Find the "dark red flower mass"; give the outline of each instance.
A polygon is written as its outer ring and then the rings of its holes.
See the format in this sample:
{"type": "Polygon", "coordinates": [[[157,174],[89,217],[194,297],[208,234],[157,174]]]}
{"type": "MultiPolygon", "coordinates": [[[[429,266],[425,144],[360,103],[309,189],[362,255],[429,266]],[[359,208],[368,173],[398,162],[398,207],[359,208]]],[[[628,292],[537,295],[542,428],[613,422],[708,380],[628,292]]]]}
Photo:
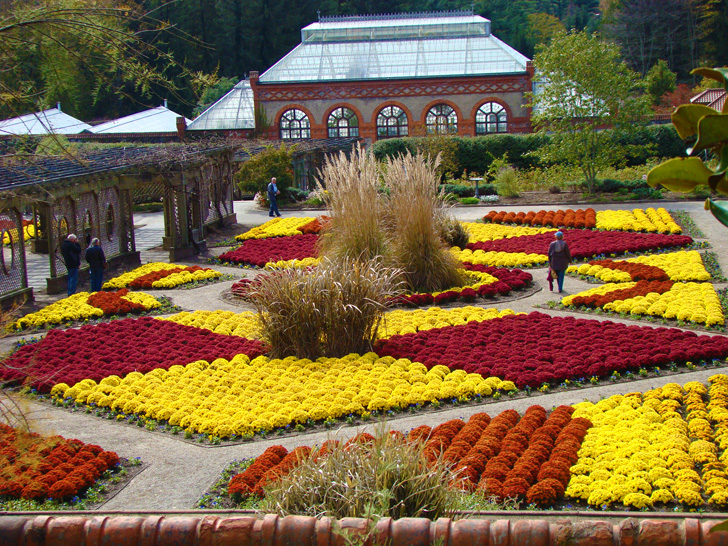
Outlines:
{"type": "Polygon", "coordinates": [[[318,256],[317,243],[319,236],[313,233],[305,233],[300,235],[245,240],[240,247],[220,255],[219,259],[223,261],[238,264],[245,264],[260,267],[264,267],[266,263],[273,261],[300,259],[318,256]]]}
{"type": "Polygon", "coordinates": [[[429,368],[439,364],[473,373],[514,381],[519,388],[540,386],[544,383],[558,383],[568,379],[607,375],[643,367],[660,366],[673,362],[678,363],[728,357],[728,338],[721,336],[702,336],[675,328],[656,328],[569,317],[552,317],[536,311],[526,315],[515,315],[482,322],[477,322],[391,337],[378,342],[375,347],[377,354],[421,362],[429,368]]]}
{"type": "Polygon", "coordinates": [[[133,371],[146,373],[156,368],[166,369],[175,364],[185,365],[197,360],[211,361],[217,358],[231,358],[237,354],[245,354],[253,358],[264,353],[264,346],[260,341],[231,336],[216,334],[208,330],[178,324],[171,321],[143,317],[136,319],[126,319],[69,330],[51,330],[46,337],[37,343],[24,346],[6,360],[6,366],[0,367],[0,378],[11,382],[26,382],[43,393],[49,392],[53,385],[61,382],[71,385],[87,378],[97,381],[111,375],[125,375],[133,371]]]}

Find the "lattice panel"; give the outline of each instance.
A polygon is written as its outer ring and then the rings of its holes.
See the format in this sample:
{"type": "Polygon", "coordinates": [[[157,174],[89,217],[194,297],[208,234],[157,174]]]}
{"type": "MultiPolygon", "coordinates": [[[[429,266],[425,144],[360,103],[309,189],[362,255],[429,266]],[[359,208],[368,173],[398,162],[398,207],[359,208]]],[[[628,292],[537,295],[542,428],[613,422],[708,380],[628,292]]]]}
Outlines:
{"type": "Polygon", "coordinates": [[[123,220],[123,212],[117,188],[108,188],[99,191],[100,214],[99,223],[99,237],[101,246],[107,258],[120,253],[125,249],[121,249],[121,235],[124,223],[123,220]]]}
{"type": "Polygon", "coordinates": [[[61,276],[67,273],[60,250],[60,244],[66,239],[68,234],[73,233],[78,234],[76,219],[77,217],[75,202],[69,197],[65,197],[58,200],[53,206],[53,235],[52,233],[53,256],[56,268],[57,276],[61,276]]]}
{"type": "Polygon", "coordinates": [[[11,292],[25,287],[23,281],[24,248],[21,243],[22,231],[22,217],[17,210],[10,209],[0,212],[0,235],[2,243],[2,252],[0,256],[0,294],[4,295],[11,292]]]}
{"type": "Polygon", "coordinates": [[[233,213],[232,185],[233,183],[232,166],[230,161],[225,161],[220,164],[220,174],[218,182],[216,186],[218,190],[217,199],[220,204],[220,210],[223,211],[226,216],[233,213]]]}
{"type": "Polygon", "coordinates": [[[209,224],[220,219],[220,214],[218,213],[216,205],[219,200],[219,195],[220,170],[218,163],[210,163],[203,168],[200,183],[200,201],[202,221],[203,226],[209,224]]]}
{"type": "Polygon", "coordinates": [[[135,250],[134,237],[134,228],[132,204],[131,192],[128,190],[122,190],[119,200],[120,220],[120,233],[122,228],[125,229],[125,236],[120,242],[120,252],[130,252],[135,250]],[[125,246],[121,248],[121,244],[125,244],[125,246]]]}
{"type": "MultiPolygon", "coordinates": [[[[96,194],[92,192],[85,192],[76,200],[76,222],[78,231],[77,235],[83,251],[85,255],[85,249],[90,245],[90,241],[95,237],[101,238],[101,233],[99,223],[99,213],[98,200],[96,194]]],[[[85,263],[82,256],[82,265],[85,263]]]]}
{"type": "Polygon", "coordinates": [[[165,195],[165,189],[166,185],[161,181],[141,181],[134,186],[131,193],[132,201],[134,205],[153,203],[161,203],[162,199],[165,195]]]}
{"type": "Polygon", "coordinates": [[[164,200],[168,203],[169,209],[171,213],[172,225],[165,225],[165,231],[167,236],[174,237],[176,241],[179,241],[181,236],[180,215],[180,211],[178,206],[178,202],[176,198],[176,191],[170,187],[165,187],[164,200]]]}

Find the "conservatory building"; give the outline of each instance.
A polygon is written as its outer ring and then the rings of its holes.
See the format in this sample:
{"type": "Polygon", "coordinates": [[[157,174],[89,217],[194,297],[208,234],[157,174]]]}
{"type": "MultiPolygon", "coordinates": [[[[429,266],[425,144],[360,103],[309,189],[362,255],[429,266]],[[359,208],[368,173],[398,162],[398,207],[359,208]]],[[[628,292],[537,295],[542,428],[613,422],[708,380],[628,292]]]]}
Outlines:
{"type": "Polygon", "coordinates": [[[531,131],[530,110],[525,105],[524,94],[532,89],[533,68],[529,59],[491,34],[490,21],[468,11],[385,15],[324,17],[302,29],[301,43],[262,75],[252,71],[245,85],[239,85],[189,125],[190,130],[223,130],[240,134],[254,130],[255,120],[266,119],[265,127],[256,128],[270,139],[290,140],[359,137],[368,142],[386,138],[432,134],[452,134],[470,136],[531,131]],[[232,116],[246,120],[244,126],[235,126],[232,116]]]}

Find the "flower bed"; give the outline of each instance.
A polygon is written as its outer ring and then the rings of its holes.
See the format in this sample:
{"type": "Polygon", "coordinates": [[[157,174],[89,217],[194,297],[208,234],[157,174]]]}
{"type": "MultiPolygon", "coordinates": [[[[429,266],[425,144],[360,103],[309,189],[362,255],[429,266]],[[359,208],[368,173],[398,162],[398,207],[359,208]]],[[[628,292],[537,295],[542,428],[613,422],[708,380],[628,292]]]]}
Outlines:
{"type": "Polygon", "coordinates": [[[233,476],[228,485],[228,491],[235,501],[239,502],[253,494],[261,499],[264,495],[264,486],[274,482],[292,471],[303,459],[311,454],[311,448],[307,446],[298,447],[289,452],[285,447],[277,445],[270,447],[262,454],[243,472],[233,476]]]}
{"type": "MultiPolygon", "coordinates": [[[[728,464],[723,452],[728,444],[725,424],[728,420],[728,375],[717,374],[709,378],[710,388],[699,382],[670,383],[642,394],[615,395],[595,403],[587,402],[557,407],[549,414],[541,406],[530,406],[522,417],[515,410],[506,410],[492,419],[485,413],[475,414],[466,422],[456,418],[432,428],[424,424],[413,429],[405,436],[408,442],[420,442],[432,465],[439,460],[451,466],[458,477],[450,485],[469,491],[478,491],[500,499],[514,498],[546,508],[554,508],[561,499],[604,509],[701,509],[710,506],[723,510],[728,503],[728,464]]],[[[244,471],[234,476],[228,484],[228,490],[237,502],[250,495],[265,496],[264,487],[289,472],[306,456],[323,457],[339,441],[331,440],[320,447],[298,448],[290,453],[280,445],[269,448],[244,471]]],[[[348,442],[367,442],[372,436],[361,434],[348,442]]]]}
{"type": "Polygon", "coordinates": [[[137,289],[142,288],[173,288],[185,284],[213,279],[222,277],[222,273],[216,271],[209,268],[202,268],[198,266],[185,267],[161,262],[154,262],[142,266],[108,281],[103,285],[103,289],[115,289],[129,287],[137,289]]]}
{"type": "Polygon", "coordinates": [[[19,330],[36,328],[76,321],[81,321],[104,316],[140,313],[161,307],[162,303],[151,295],[143,293],[130,293],[128,289],[122,289],[115,292],[78,293],[49,305],[37,312],[28,314],[9,325],[8,330],[19,330]]]}
{"type": "Polygon", "coordinates": [[[274,218],[259,226],[254,227],[246,232],[235,237],[238,241],[245,241],[251,239],[260,239],[298,235],[302,233],[317,233],[314,230],[315,224],[312,223],[315,219],[308,217],[290,217],[282,218],[274,218]]]}
{"type": "Polygon", "coordinates": [[[562,298],[561,304],[566,307],[602,308],[606,311],[637,316],[649,316],[691,322],[709,327],[724,325],[725,319],[721,301],[712,283],[674,282],[680,280],[708,280],[711,276],[703,265],[701,255],[695,251],[668,253],[653,256],[646,256],[624,261],[600,260],[569,268],[570,272],[591,277],[608,282],[608,284],[562,298]]]}
{"type": "MultiPolygon", "coordinates": [[[[13,221],[10,229],[0,225],[0,229],[3,229],[2,240],[2,245],[18,244],[19,242],[18,230],[15,226],[13,221]]],[[[24,219],[23,232],[23,238],[24,242],[28,242],[30,240],[35,238],[35,225],[31,223],[26,224],[24,219]]]]}
{"type": "Polygon", "coordinates": [[[463,224],[468,233],[471,242],[482,242],[514,238],[533,235],[556,232],[555,228],[544,228],[520,226],[516,227],[496,224],[485,224],[473,222],[464,222],[463,224]]]}
{"type": "Polygon", "coordinates": [[[0,378],[7,381],[27,383],[42,393],[49,392],[53,386],[61,383],[73,385],[85,381],[98,381],[113,375],[119,376],[134,372],[149,372],[157,368],[166,369],[175,364],[186,364],[198,360],[213,360],[220,357],[231,358],[237,354],[247,354],[254,357],[263,353],[264,346],[258,341],[219,335],[205,330],[149,318],[123,319],[104,324],[84,326],[74,330],[51,330],[46,337],[37,343],[24,346],[5,361],[6,366],[0,368],[0,378]]]}
{"type": "Polygon", "coordinates": [[[240,247],[220,255],[218,259],[223,262],[260,267],[264,267],[269,262],[283,260],[289,260],[309,258],[318,256],[317,244],[318,234],[299,234],[282,237],[276,237],[245,240],[240,247]]]}
{"type": "Polygon", "coordinates": [[[515,390],[514,384],[494,377],[487,378],[437,365],[429,370],[422,364],[390,358],[379,358],[373,353],[342,358],[322,358],[315,362],[292,358],[271,360],[265,357],[250,359],[242,353],[230,359],[218,358],[209,362],[199,359],[185,366],[172,366],[167,369],[155,369],[145,374],[134,372],[123,378],[109,377],[97,383],[88,379],[74,385],[56,385],[51,392],[59,401],[71,397],[78,404],[91,404],[126,414],[138,414],[188,430],[220,438],[250,435],[291,425],[328,420],[350,415],[359,415],[460,397],[488,396],[495,390],[515,390]]]}
{"type": "Polygon", "coordinates": [[[609,230],[640,231],[640,232],[661,233],[682,234],[682,229],[673,219],[669,212],[664,208],[646,208],[648,209],[620,210],[610,210],[600,211],[596,213],[596,229],[609,230]]]}
{"type": "Polygon", "coordinates": [[[297,228],[298,232],[305,234],[309,233],[318,234],[323,230],[330,224],[331,218],[327,216],[323,215],[322,216],[315,218],[309,222],[297,228]]]}
{"type": "MultiPolygon", "coordinates": [[[[386,312],[378,331],[378,338],[382,339],[397,335],[451,326],[476,321],[482,321],[514,314],[510,309],[499,310],[491,308],[487,309],[480,307],[466,306],[449,309],[442,309],[438,307],[430,307],[426,309],[407,310],[397,309],[386,312]]],[[[260,336],[259,324],[255,312],[246,311],[238,313],[218,310],[208,311],[182,312],[172,316],[158,319],[171,321],[183,325],[207,329],[217,334],[238,336],[257,340],[260,336]]]]}
{"type": "Polygon", "coordinates": [[[583,229],[590,229],[632,231],[680,234],[683,230],[673,219],[668,211],[663,208],[655,208],[626,210],[608,210],[596,212],[593,208],[575,210],[571,209],[551,211],[542,210],[537,212],[490,211],[483,219],[484,222],[498,224],[512,224],[528,226],[544,226],[583,229]]]}
{"type": "Polygon", "coordinates": [[[430,307],[425,310],[393,310],[386,313],[378,331],[378,339],[384,339],[395,336],[464,324],[489,320],[515,314],[511,309],[500,310],[492,308],[487,309],[473,306],[466,306],[447,310],[436,307],[430,307]]]}
{"type": "Polygon", "coordinates": [[[728,339],[721,336],[700,336],[677,329],[641,327],[569,317],[552,317],[536,312],[526,315],[507,316],[487,321],[392,337],[376,343],[375,350],[382,357],[405,358],[425,364],[428,368],[439,365],[485,376],[495,376],[515,382],[519,388],[539,386],[544,383],[560,383],[566,379],[588,377],[602,377],[618,372],[673,363],[683,364],[687,361],[728,357],[728,339]]]}
{"type": "Polygon", "coordinates": [[[503,267],[507,268],[512,267],[538,267],[548,263],[548,258],[546,254],[502,251],[485,251],[478,249],[474,250],[468,249],[461,250],[454,246],[450,251],[458,261],[462,262],[466,266],[503,267]]]}
{"type": "Polygon", "coordinates": [[[646,281],[634,283],[610,284],[564,298],[561,303],[566,307],[593,309],[601,308],[607,311],[623,315],[627,314],[635,318],[644,317],[658,317],[664,319],[698,324],[707,327],[722,327],[725,323],[722,300],[711,283],[670,284],[670,281],[653,283],[646,281]]]}
{"type": "MultiPolygon", "coordinates": [[[[591,424],[586,418],[572,419],[573,408],[566,406],[555,408],[549,416],[542,406],[530,406],[522,418],[515,410],[506,410],[492,419],[485,413],[476,413],[466,422],[459,419],[450,420],[433,428],[423,425],[412,430],[407,436],[397,433],[403,441],[420,443],[430,465],[446,464],[452,468],[454,477],[451,486],[468,491],[479,491],[499,499],[508,497],[544,506],[552,505],[563,497],[570,476],[569,467],[577,460],[579,448],[591,424]]],[[[251,495],[261,498],[265,495],[265,487],[291,472],[306,457],[323,458],[339,442],[331,439],[319,448],[303,446],[289,452],[282,446],[271,446],[244,471],[232,477],[228,485],[229,493],[237,503],[251,495]]],[[[375,438],[367,434],[360,434],[346,443],[367,442],[375,438]]]]}
{"type": "Polygon", "coordinates": [[[14,499],[43,500],[49,497],[58,500],[68,499],[75,496],[93,484],[103,473],[119,464],[119,458],[116,453],[104,450],[98,446],[84,443],[76,439],[68,440],[60,436],[42,437],[38,434],[25,432],[0,423],[0,499],[14,499]]]}
{"type": "Polygon", "coordinates": [[[229,335],[243,337],[250,339],[258,339],[260,336],[259,324],[255,312],[247,311],[239,313],[219,310],[215,311],[209,311],[199,310],[192,312],[183,312],[167,317],[158,320],[168,320],[182,325],[205,329],[221,335],[229,335]]]}
{"type": "Polygon", "coordinates": [[[312,268],[318,266],[321,260],[317,257],[306,257],[308,258],[286,260],[270,261],[265,264],[265,269],[283,269],[296,268],[303,269],[312,268]]]}
{"type": "MultiPolygon", "coordinates": [[[[580,259],[602,255],[619,254],[654,251],[669,248],[686,247],[693,243],[692,238],[681,235],[667,235],[651,233],[635,233],[616,231],[564,230],[564,238],[568,243],[573,258],[580,259]]],[[[463,252],[480,250],[485,253],[498,252],[533,254],[545,256],[548,250],[549,244],[554,240],[553,233],[542,233],[533,235],[525,235],[511,238],[488,241],[472,242],[468,244],[463,252]]],[[[463,262],[485,263],[481,261],[475,261],[460,253],[455,255],[463,262]]],[[[493,265],[486,262],[484,265],[493,265]]]]}
{"type": "Polygon", "coordinates": [[[473,301],[477,298],[492,297],[509,294],[513,289],[522,289],[531,284],[532,275],[517,269],[511,271],[506,269],[467,264],[463,271],[464,275],[470,279],[470,284],[463,287],[455,287],[445,291],[430,293],[418,293],[401,295],[393,300],[393,304],[400,305],[420,306],[433,304],[438,305],[456,301],[473,301]]]}
{"type": "Polygon", "coordinates": [[[575,405],[574,417],[586,417],[595,425],[588,432],[581,447],[580,458],[571,469],[571,476],[566,495],[597,507],[620,505],[641,509],[656,507],[676,502],[691,510],[708,504],[722,507],[728,504],[728,471],[722,451],[725,447],[724,428],[728,399],[728,375],[718,374],[710,378],[710,389],[697,382],[689,382],[683,386],[671,383],[643,394],[616,395],[596,403],[586,402],[575,405]]]}
{"type": "Polygon", "coordinates": [[[222,273],[216,271],[208,268],[202,268],[198,266],[190,266],[188,267],[180,267],[173,269],[152,272],[137,278],[130,282],[129,286],[134,289],[149,288],[172,288],[181,285],[222,277],[222,273]]]}
{"type": "Polygon", "coordinates": [[[592,208],[575,210],[571,209],[551,211],[542,210],[537,212],[532,211],[528,212],[494,211],[489,212],[482,220],[487,223],[510,224],[533,226],[566,227],[579,229],[588,228],[595,228],[597,225],[597,214],[592,208]]]}
{"type": "Polygon", "coordinates": [[[625,260],[616,261],[610,260],[594,260],[582,265],[569,267],[567,273],[583,275],[595,278],[604,282],[625,282],[643,280],[700,281],[709,281],[711,277],[704,264],[700,252],[693,250],[664,253],[648,256],[642,256],[625,260]]]}

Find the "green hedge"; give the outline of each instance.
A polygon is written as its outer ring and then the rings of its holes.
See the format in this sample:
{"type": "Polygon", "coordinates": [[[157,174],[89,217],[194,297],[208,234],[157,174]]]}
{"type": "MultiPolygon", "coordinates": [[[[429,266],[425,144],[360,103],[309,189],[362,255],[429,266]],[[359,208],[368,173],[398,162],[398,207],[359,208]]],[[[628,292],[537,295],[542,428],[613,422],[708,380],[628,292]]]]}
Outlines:
{"type": "MultiPolygon", "coordinates": [[[[548,141],[549,136],[532,134],[500,134],[488,136],[468,138],[452,137],[457,145],[455,158],[458,168],[452,175],[459,177],[464,171],[482,173],[486,172],[494,159],[507,154],[510,164],[519,169],[527,169],[539,166],[544,167],[536,155],[531,153],[548,141]]],[[[644,164],[649,157],[676,157],[685,155],[685,144],[678,136],[672,125],[654,125],[641,128],[628,138],[618,138],[619,143],[640,145],[651,144],[653,149],[644,153],[636,153],[627,157],[628,165],[644,164]]],[[[408,152],[416,153],[425,138],[409,137],[405,138],[378,140],[372,147],[375,157],[379,160],[408,152]]]]}
{"type": "MultiPolygon", "coordinates": [[[[440,184],[440,190],[447,194],[453,194],[460,198],[474,197],[475,193],[475,187],[456,184],[440,184]]],[[[496,188],[491,184],[481,184],[479,187],[479,195],[497,195],[496,188]]]]}

